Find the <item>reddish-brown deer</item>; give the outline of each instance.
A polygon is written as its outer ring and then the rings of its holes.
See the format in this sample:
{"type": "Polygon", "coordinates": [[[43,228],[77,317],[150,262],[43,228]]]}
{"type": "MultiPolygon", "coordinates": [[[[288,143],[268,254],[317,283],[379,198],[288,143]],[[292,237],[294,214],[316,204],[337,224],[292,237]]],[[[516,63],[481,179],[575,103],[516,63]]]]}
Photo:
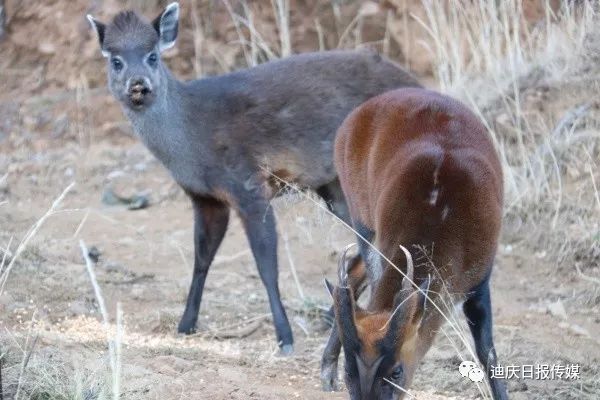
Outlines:
{"type": "MultiPolygon", "coordinates": [[[[396,399],[404,397],[417,367],[444,321],[449,299],[454,304],[461,303],[474,339],[477,356],[489,376],[497,361],[492,335],[492,316],[489,282],[501,224],[503,197],[503,181],[501,165],[489,135],[484,126],[468,108],[450,97],[422,89],[399,89],[375,97],[354,110],[345,120],[338,132],[335,145],[335,163],[356,231],[376,248],[380,254],[362,239],[357,240],[372,292],[365,310],[356,304],[356,298],[364,285],[352,270],[346,271],[344,256],[340,264],[340,286],[327,285],[334,299],[336,322],[323,358],[322,376],[325,389],[334,385],[340,346],[345,350],[345,378],[351,399],[396,399]],[[413,267],[412,260],[426,253],[428,262],[413,267]],[[452,293],[448,298],[441,293],[452,293]]],[[[489,379],[493,399],[508,399],[504,381],[489,379]]]]}

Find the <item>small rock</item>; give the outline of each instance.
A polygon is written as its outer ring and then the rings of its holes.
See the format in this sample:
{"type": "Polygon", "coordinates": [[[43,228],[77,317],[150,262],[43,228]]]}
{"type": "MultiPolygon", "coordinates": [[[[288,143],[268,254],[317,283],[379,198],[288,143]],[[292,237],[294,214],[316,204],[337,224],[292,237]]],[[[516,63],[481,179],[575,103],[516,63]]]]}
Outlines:
{"type": "Polygon", "coordinates": [[[55,53],[56,52],[56,48],[54,44],[49,42],[43,42],[39,44],[38,49],[39,52],[46,55],[51,55],[55,53]]]}
{"type": "Polygon", "coordinates": [[[103,191],[102,197],[102,201],[104,204],[113,206],[116,205],[124,205],[130,210],[138,210],[146,208],[150,205],[149,197],[144,194],[139,194],[129,197],[127,197],[116,194],[112,188],[108,188],[103,191]]]}
{"type": "Polygon", "coordinates": [[[567,319],[567,314],[564,306],[561,300],[560,299],[548,305],[548,310],[551,315],[564,319],[567,319]]]}
{"type": "Polygon", "coordinates": [[[99,261],[101,254],[97,247],[93,246],[89,248],[88,253],[89,258],[95,263],[96,263],[99,261]]]}

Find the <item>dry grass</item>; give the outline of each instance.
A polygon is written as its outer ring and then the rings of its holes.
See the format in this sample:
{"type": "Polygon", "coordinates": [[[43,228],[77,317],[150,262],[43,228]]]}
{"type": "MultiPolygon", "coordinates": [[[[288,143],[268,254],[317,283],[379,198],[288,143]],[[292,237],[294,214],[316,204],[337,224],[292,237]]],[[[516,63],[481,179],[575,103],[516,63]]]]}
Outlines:
{"type": "Polygon", "coordinates": [[[10,260],[8,262],[6,255],[10,253],[9,246],[10,248],[10,243],[8,244],[7,249],[4,253],[0,265],[0,295],[1,295],[11,272],[16,262],[19,257],[27,247],[30,241],[35,235],[46,221],[49,218],[57,212],[58,208],[66,196],[76,183],[71,183],[52,204],[48,211],[35,223],[25,235],[23,239],[18,246],[10,260]]]}
{"type": "Polygon", "coordinates": [[[435,72],[441,89],[465,101],[482,117],[492,134],[501,155],[505,173],[507,216],[521,225],[537,225],[526,241],[562,261],[573,261],[574,256],[583,252],[591,262],[598,263],[598,224],[593,222],[600,216],[597,197],[599,134],[597,129],[598,103],[595,99],[598,88],[598,77],[590,66],[600,47],[596,31],[598,1],[563,2],[558,10],[553,10],[546,2],[546,20],[532,26],[526,20],[519,0],[496,2],[479,1],[457,4],[450,8],[441,2],[425,0],[427,20],[421,22],[432,38],[426,45],[435,62],[435,72]],[[576,243],[564,243],[564,237],[574,238],[576,243]],[[582,225],[587,227],[578,232],[572,230],[582,225]]]}
{"type": "MultiPolygon", "coordinates": [[[[12,392],[15,400],[23,398],[50,400],[65,400],[118,399],[120,395],[120,386],[121,344],[123,335],[122,312],[120,305],[117,305],[116,332],[112,338],[108,314],[105,308],[101,290],[97,282],[86,246],[81,242],[81,247],[90,277],[102,314],[107,337],[112,387],[112,396],[107,396],[105,388],[105,384],[94,379],[90,380],[91,375],[87,372],[78,373],[74,368],[68,368],[61,364],[43,362],[37,363],[30,362],[35,351],[35,347],[38,340],[38,334],[34,334],[34,329],[36,324],[34,311],[23,346],[19,344],[19,339],[13,335],[13,341],[16,346],[10,346],[22,354],[20,362],[5,362],[9,355],[9,349],[1,348],[0,357],[2,361],[1,366],[8,365],[3,376],[3,384],[7,395],[12,392]]],[[[15,250],[14,255],[10,253],[10,241],[3,254],[0,266],[0,295],[2,294],[11,272],[20,256],[25,253],[31,240],[49,218],[60,212],[59,207],[76,183],[70,183],[52,204],[46,213],[31,227],[15,250]],[[11,261],[7,261],[9,253],[11,261]]]]}
{"type": "Polygon", "coordinates": [[[5,368],[3,372],[4,384],[4,393],[7,399],[56,400],[108,400],[112,398],[109,387],[109,380],[105,373],[104,368],[96,369],[91,369],[81,366],[81,360],[77,361],[72,359],[64,360],[64,356],[57,352],[50,354],[46,351],[41,353],[36,349],[32,352],[23,354],[20,342],[15,342],[14,346],[8,347],[5,356],[5,368]],[[26,368],[20,371],[19,367],[27,359],[26,368]],[[47,361],[52,358],[52,362],[47,361]]]}
{"type": "Polygon", "coordinates": [[[94,271],[94,264],[89,255],[89,251],[82,239],[80,240],[80,247],[89,277],[92,284],[102,317],[103,325],[107,338],[111,377],[112,377],[112,396],[114,400],[118,400],[121,393],[121,348],[123,333],[123,326],[122,321],[123,315],[120,303],[117,303],[116,320],[116,333],[111,332],[111,327],[109,315],[105,305],[105,301],[94,271]]]}

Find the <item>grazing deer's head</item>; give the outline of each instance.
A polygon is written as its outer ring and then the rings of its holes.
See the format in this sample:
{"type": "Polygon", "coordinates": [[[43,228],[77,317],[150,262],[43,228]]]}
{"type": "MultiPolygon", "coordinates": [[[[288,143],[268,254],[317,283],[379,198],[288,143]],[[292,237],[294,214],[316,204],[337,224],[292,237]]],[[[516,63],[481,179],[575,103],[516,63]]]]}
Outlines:
{"type": "Polygon", "coordinates": [[[110,24],[106,25],[90,16],[86,16],[97,34],[102,53],[108,60],[109,87],[114,96],[129,109],[139,111],[151,106],[157,98],[166,92],[168,73],[160,58],[160,53],[174,45],[178,32],[179,8],[178,3],[172,3],[156,18],[150,23],[131,10],[119,13],[110,24]]]}
{"type": "Polygon", "coordinates": [[[419,329],[424,314],[427,292],[429,285],[429,278],[417,290],[413,285],[413,267],[411,257],[407,258],[407,273],[402,282],[402,289],[394,296],[394,310],[377,313],[369,313],[356,304],[352,290],[348,285],[344,253],[340,260],[338,271],[340,286],[335,286],[326,281],[328,289],[333,298],[336,321],[345,355],[345,381],[352,400],[384,400],[399,399],[404,397],[403,387],[408,387],[418,363],[417,352],[419,341],[419,329]]]}

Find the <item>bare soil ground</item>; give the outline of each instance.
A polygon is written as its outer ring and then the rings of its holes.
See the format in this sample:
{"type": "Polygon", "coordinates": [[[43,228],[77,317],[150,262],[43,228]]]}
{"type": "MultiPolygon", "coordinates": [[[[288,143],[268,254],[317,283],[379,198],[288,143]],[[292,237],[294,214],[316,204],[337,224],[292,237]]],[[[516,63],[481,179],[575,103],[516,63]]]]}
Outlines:
{"type": "MultiPolygon", "coordinates": [[[[75,387],[84,387],[89,400],[106,377],[107,363],[106,340],[95,296],[79,250],[79,239],[99,250],[101,257],[95,269],[113,322],[117,303],[122,303],[125,330],[122,359],[123,398],[130,399],[343,399],[346,393],[321,393],[319,386],[319,360],[326,338],[317,310],[330,306],[322,278],[334,277],[338,250],[354,239],[351,233],[303,195],[289,195],[274,201],[279,233],[280,286],[297,341],[293,357],[278,357],[266,297],[239,221],[234,218],[209,274],[203,299],[198,334],[188,337],[176,335],[176,326],[184,305],[192,270],[192,223],[190,203],[164,170],[134,137],[115,103],[103,88],[103,71],[92,36],[76,39],[82,30],[76,23],[59,25],[47,32],[49,16],[75,22],[88,9],[85,1],[39,4],[14,16],[7,39],[1,46],[0,74],[0,247],[13,249],[70,183],[76,182],[57,212],[49,218],[18,259],[0,298],[0,353],[5,352],[3,376],[6,396],[15,396],[19,375],[23,375],[23,397],[37,392],[35,399],[67,399],[75,387]],[[150,208],[134,211],[101,203],[102,191],[111,187],[120,194],[146,193],[151,197],[150,208]],[[15,21],[27,24],[27,30],[17,30],[15,21]],[[292,276],[292,262],[298,275],[299,285],[292,276]]],[[[528,233],[508,219],[492,281],[496,345],[503,365],[580,364],[580,380],[508,381],[512,399],[592,399],[600,397],[600,290],[597,265],[580,271],[557,262],[523,238],[528,233]]],[[[447,326],[420,368],[413,386],[416,399],[479,398],[475,385],[458,374],[457,337],[447,326]]],[[[184,76],[193,75],[193,66],[177,53],[170,61],[176,71],[184,76]]],[[[184,29],[182,51],[189,53],[192,42],[184,29]]],[[[107,14],[121,3],[108,1],[107,14]]],[[[427,66],[418,69],[426,75],[427,66]]]]}
{"type": "MultiPolygon", "coordinates": [[[[174,186],[169,176],[142,146],[131,140],[119,147],[100,139],[84,151],[74,144],[9,163],[23,172],[10,171],[0,215],[4,244],[12,237],[19,238],[43,215],[54,198],[73,180],[78,182],[61,207],[65,211],[52,216],[34,238],[14,270],[0,301],[2,338],[12,346],[10,332],[19,344],[28,331],[40,336],[32,357],[40,362],[51,357],[79,369],[92,371],[105,363],[106,338],[99,319],[95,297],[77,244],[80,238],[102,253],[96,270],[112,316],[118,301],[123,304],[126,332],[124,341],[123,376],[126,398],[258,398],[262,399],[299,398],[344,398],[344,394],[326,394],[319,392],[318,363],[326,336],[315,313],[315,306],[327,307],[329,300],[322,284],[324,276],[334,277],[335,252],[352,240],[352,235],[309,201],[296,196],[279,199],[274,203],[279,219],[279,231],[289,244],[289,254],[280,240],[280,280],[283,297],[294,326],[297,350],[292,358],[279,358],[268,314],[268,303],[239,222],[234,219],[209,275],[201,312],[199,335],[187,338],[176,335],[176,322],[182,310],[191,274],[191,209],[185,196],[174,186]],[[100,195],[108,180],[120,193],[148,191],[153,202],[150,208],[138,211],[101,205],[100,195]],[[256,331],[244,338],[218,339],[222,335],[255,326],[259,320],[256,331]],[[293,278],[288,256],[294,261],[304,297],[303,301],[293,278]]],[[[515,399],[580,398],[581,393],[598,393],[599,332],[600,320],[596,311],[599,289],[575,274],[556,274],[556,267],[526,249],[503,240],[492,282],[497,346],[502,362],[513,364],[581,364],[581,381],[509,382],[515,399]]],[[[442,334],[423,364],[413,387],[435,393],[467,398],[477,395],[472,383],[464,381],[457,371],[459,360],[451,343],[458,341],[448,328],[449,340],[442,334]]],[[[21,354],[17,351],[9,355],[19,358],[21,354]]]]}

